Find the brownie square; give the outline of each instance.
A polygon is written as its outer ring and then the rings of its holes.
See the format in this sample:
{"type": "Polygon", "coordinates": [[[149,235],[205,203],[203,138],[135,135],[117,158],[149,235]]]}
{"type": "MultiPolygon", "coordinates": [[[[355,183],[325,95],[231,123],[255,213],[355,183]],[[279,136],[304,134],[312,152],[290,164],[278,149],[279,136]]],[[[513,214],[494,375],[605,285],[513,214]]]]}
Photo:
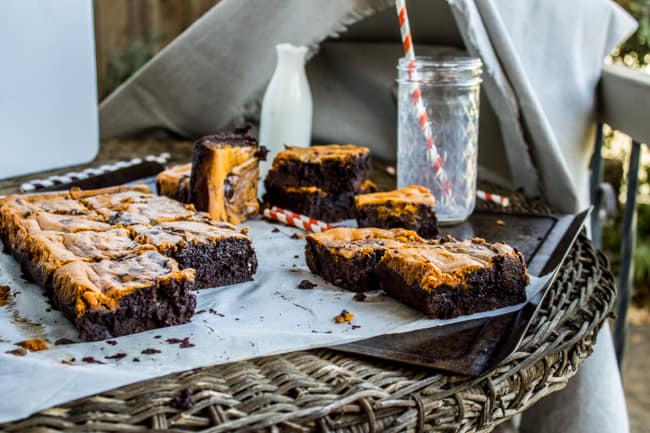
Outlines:
{"type": "Polygon", "coordinates": [[[398,248],[406,245],[427,243],[413,231],[399,229],[387,230],[371,228],[341,228],[332,229],[321,233],[310,234],[306,238],[305,256],[307,264],[310,270],[327,281],[351,291],[359,292],[379,289],[380,285],[375,272],[375,266],[388,248],[398,248]]]}
{"type": "Polygon", "coordinates": [[[259,181],[259,161],[266,159],[267,149],[263,147],[258,147],[256,139],[248,134],[248,128],[235,130],[232,134],[221,134],[204,137],[194,143],[189,186],[189,202],[195,205],[196,209],[209,213],[213,219],[238,224],[258,214],[259,206],[257,189],[259,181]]]}
{"type": "Polygon", "coordinates": [[[182,203],[190,203],[190,186],[191,164],[184,164],[169,168],[158,174],[156,178],[156,188],[158,194],[169,197],[182,203]]]}
{"type": "Polygon", "coordinates": [[[257,258],[250,238],[235,231],[235,227],[228,223],[219,223],[205,219],[201,220],[200,216],[192,220],[168,222],[152,226],[132,226],[136,241],[146,245],[152,245],[162,253],[174,258],[179,264],[181,269],[190,268],[196,269],[195,282],[196,289],[228,285],[252,280],[257,268],[257,258]]]}
{"type": "Polygon", "coordinates": [[[525,286],[529,283],[525,261],[520,252],[503,243],[487,244],[482,238],[466,241],[402,247],[387,249],[375,268],[380,285],[386,293],[435,319],[448,319],[462,315],[467,315],[520,303],[526,300],[525,286]]]}
{"type": "Polygon", "coordinates": [[[89,262],[107,259],[119,258],[142,251],[154,249],[152,245],[143,245],[132,240],[129,229],[113,229],[101,232],[91,231],[82,231],[71,233],[66,233],[50,231],[31,232],[25,255],[21,264],[29,277],[43,288],[45,286],[54,272],[63,265],[75,261],[82,261],[89,262]]]}
{"type": "Polygon", "coordinates": [[[355,196],[356,218],[359,227],[375,227],[387,229],[394,228],[402,228],[414,230],[424,238],[432,238],[439,233],[435,208],[435,199],[428,189],[421,186],[414,185],[392,191],[366,194],[355,196]]]}
{"type": "Polygon", "coordinates": [[[79,329],[81,338],[88,340],[100,340],[166,326],[189,322],[196,304],[196,297],[191,291],[194,285],[194,269],[180,270],[176,261],[155,251],[148,251],[140,254],[120,259],[102,260],[98,262],[72,262],[62,266],[54,274],[46,291],[51,294],[52,305],[61,310],[79,329]]]}
{"type": "MultiPolygon", "coordinates": [[[[285,187],[278,190],[275,189],[267,190],[264,196],[264,202],[327,222],[333,222],[347,219],[354,218],[356,214],[354,206],[354,200],[356,192],[349,192],[331,193],[314,186],[309,187],[285,187]]],[[[365,181],[359,189],[363,192],[374,191],[376,187],[371,181],[365,181]]]]}
{"type": "Polygon", "coordinates": [[[349,144],[343,145],[332,144],[307,147],[289,147],[278,153],[265,180],[265,186],[267,190],[279,190],[286,187],[316,187],[329,192],[353,192],[359,190],[363,182],[367,179],[371,165],[370,152],[368,148],[349,144]]]}

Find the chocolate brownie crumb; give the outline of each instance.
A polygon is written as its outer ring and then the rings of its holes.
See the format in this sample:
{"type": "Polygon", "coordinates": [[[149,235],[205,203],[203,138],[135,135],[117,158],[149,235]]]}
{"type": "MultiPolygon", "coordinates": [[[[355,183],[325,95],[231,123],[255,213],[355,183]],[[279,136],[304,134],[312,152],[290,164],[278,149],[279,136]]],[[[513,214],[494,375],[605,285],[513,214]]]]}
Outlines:
{"type": "Polygon", "coordinates": [[[172,344],[178,344],[183,342],[185,340],[178,338],[170,338],[166,340],[167,343],[172,344]]]}
{"type": "Polygon", "coordinates": [[[189,337],[185,337],[181,342],[179,346],[179,348],[185,348],[194,347],[195,345],[191,343],[189,337]]]}
{"type": "Polygon", "coordinates": [[[105,341],[105,343],[110,345],[114,346],[118,344],[117,341],[113,340],[109,340],[105,341]]]}
{"type": "Polygon", "coordinates": [[[195,315],[201,314],[206,312],[206,310],[204,309],[202,309],[197,311],[196,310],[195,315]]]}
{"type": "Polygon", "coordinates": [[[300,282],[297,287],[300,289],[302,289],[307,290],[312,289],[317,286],[316,284],[310,281],[305,279],[300,282]]]}
{"type": "Polygon", "coordinates": [[[76,342],[70,339],[66,338],[59,338],[61,339],[57,339],[54,343],[55,346],[63,345],[67,345],[76,343],[76,342]]]}
{"type": "Polygon", "coordinates": [[[159,339],[163,336],[161,335],[157,335],[153,337],[155,339],[159,339]]]}
{"type": "Polygon", "coordinates": [[[15,349],[7,351],[5,353],[17,356],[26,356],[28,352],[27,351],[27,350],[21,347],[15,349]]]}
{"type": "Polygon", "coordinates": [[[365,293],[359,292],[353,296],[353,299],[356,301],[363,302],[366,300],[367,296],[365,293]]]}
{"type": "Polygon", "coordinates": [[[181,390],[179,394],[174,398],[173,403],[174,407],[180,410],[187,410],[191,408],[193,404],[193,400],[192,398],[193,390],[190,388],[186,388],[188,389],[181,390]]]}
{"type": "Polygon", "coordinates": [[[105,359],[118,360],[119,360],[127,356],[127,354],[123,352],[120,352],[110,356],[105,356],[105,359]]]}
{"type": "Polygon", "coordinates": [[[84,362],[90,364],[105,364],[104,362],[97,360],[93,357],[91,356],[86,357],[82,358],[82,362],[84,362]]]}
{"type": "Polygon", "coordinates": [[[351,327],[353,330],[361,328],[361,325],[357,325],[351,324],[351,327]]]}
{"type": "Polygon", "coordinates": [[[301,239],[302,237],[301,235],[297,233],[293,233],[290,237],[292,239],[301,239]]]}
{"type": "Polygon", "coordinates": [[[276,233],[280,232],[279,228],[276,227],[271,230],[272,233],[276,233]]]}
{"type": "Polygon", "coordinates": [[[136,357],[134,357],[132,361],[135,362],[140,362],[140,359],[136,357]]]}
{"type": "Polygon", "coordinates": [[[141,353],[146,355],[157,354],[157,353],[161,353],[161,351],[157,349],[151,348],[145,348],[141,353]]]}

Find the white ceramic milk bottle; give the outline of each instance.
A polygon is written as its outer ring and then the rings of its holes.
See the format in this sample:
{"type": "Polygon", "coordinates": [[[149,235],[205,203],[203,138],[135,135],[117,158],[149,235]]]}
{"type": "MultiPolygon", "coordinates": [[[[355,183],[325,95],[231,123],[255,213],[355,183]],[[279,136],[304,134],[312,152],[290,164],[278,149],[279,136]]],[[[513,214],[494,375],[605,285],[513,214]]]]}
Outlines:
{"type": "Polygon", "coordinates": [[[312,112],[312,98],[304,66],[307,47],[285,44],[276,44],[277,60],[276,68],[263,98],[260,123],[259,143],[269,149],[267,160],[260,163],[260,194],[264,192],[263,182],[275,156],[285,145],[294,146],[309,146],[311,138],[312,112]]]}

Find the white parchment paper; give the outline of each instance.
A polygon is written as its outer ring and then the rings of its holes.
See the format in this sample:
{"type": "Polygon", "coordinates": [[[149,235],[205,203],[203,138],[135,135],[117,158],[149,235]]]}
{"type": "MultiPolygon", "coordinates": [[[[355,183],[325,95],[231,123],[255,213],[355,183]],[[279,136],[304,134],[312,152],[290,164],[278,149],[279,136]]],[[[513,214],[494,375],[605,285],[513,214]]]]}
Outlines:
{"type": "Polygon", "coordinates": [[[135,382],[198,367],[226,363],[260,356],[339,344],[388,333],[398,333],[515,310],[522,305],[444,321],[427,319],[424,315],[388,297],[380,297],[372,302],[356,302],[352,294],[328,283],[309,272],[304,259],[304,238],[292,239],[291,234],[304,234],[298,230],[260,220],[247,222],[260,264],[254,281],[225,287],[201,290],[198,295],[197,313],[191,323],[118,338],[111,345],[106,342],[80,342],[76,328],[59,312],[50,308],[39,287],[22,279],[20,268],[11,256],[0,253],[0,284],[10,285],[11,297],[9,304],[0,308],[0,396],[0,423],[23,418],[45,408],[135,382]],[[4,353],[16,348],[15,343],[34,337],[46,338],[50,350],[29,353],[22,357],[4,353]],[[336,324],[333,319],[344,308],[356,314],[352,324],[336,324]],[[166,341],[172,338],[187,338],[195,346],[184,348],[166,341]],[[296,288],[304,278],[318,285],[314,289],[306,290],[296,288]],[[62,337],[79,342],[73,344],[53,345],[62,337]],[[91,364],[81,361],[85,357],[91,357],[106,364],[91,364]],[[127,354],[121,359],[106,359],[119,353],[127,354]],[[143,354],[145,349],[155,349],[161,353],[143,354]],[[62,363],[74,359],[74,366],[62,363]]]}

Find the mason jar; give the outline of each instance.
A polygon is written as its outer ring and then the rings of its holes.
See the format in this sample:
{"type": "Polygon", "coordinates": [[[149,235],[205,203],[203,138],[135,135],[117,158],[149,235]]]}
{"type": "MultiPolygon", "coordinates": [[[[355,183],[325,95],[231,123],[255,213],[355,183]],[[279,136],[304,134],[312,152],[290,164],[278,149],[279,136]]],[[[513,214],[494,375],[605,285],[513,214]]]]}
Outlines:
{"type": "Polygon", "coordinates": [[[397,180],[398,188],[410,185],[421,185],[430,189],[436,199],[436,211],[440,225],[449,225],[465,221],[474,209],[476,192],[478,141],[479,100],[482,64],[478,57],[449,57],[416,57],[414,62],[402,57],[398,63],[398,119],[397,180]]]}

